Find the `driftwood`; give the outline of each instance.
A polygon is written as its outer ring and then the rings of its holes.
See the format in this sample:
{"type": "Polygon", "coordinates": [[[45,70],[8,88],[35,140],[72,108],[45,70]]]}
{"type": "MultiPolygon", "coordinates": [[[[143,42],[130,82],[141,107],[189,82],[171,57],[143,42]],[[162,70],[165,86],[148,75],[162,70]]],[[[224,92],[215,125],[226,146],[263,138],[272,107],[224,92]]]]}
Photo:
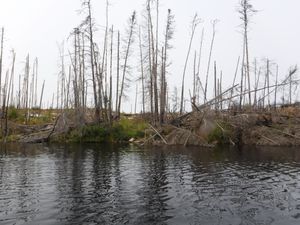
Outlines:
{"type": "Polygon", "coordinates": [[[293,138],[300,139],[300,137],[296,136],[297,135],[290,134],[286,132],[282,131],[272,127],[269,128],[273,128],[271,129],[275,130],[281,133],[291,137],[293,138]]]}
{"type": "Polygon", "coordinates": [[[185,148],[188,142],[190,137],[191,137],[192,133],[193,132],[189,131],[189,134],[185,141],[184,146],[185,148]]]}
{"type": "Polygon", "coordinates": [[[150,129],[153,129],[162,140],[165,144],[169,144],[167,142],[157,130],[150,124],[148,125],[152,128],[150,129]]]}
{"type": "Polygon", "coordinates": [[[57,117],[52,129],[47,138],[47,140],[49,140],[51,136],[54,132],[58,122],[61,116],[61,114],[57,117]]]}
{"type": "Polygon", "coordinates": [[[149,141],[153,139],[157,136],[157,133],[156,133],[150,137],[149,138],[145,140],[143,144],[140,145],[143,146],[149,141]]]}
{"type": "Polygon", "coordinates": [[[261,137],[271,142],[276,145],[278,145],[280,144],[275,141],[261,134],[259,134],[261,137]]]}
{"type": "MultiPolygon", "coordinates": [[[[235,85],[234,86],[229,88],[220,94],[204,104],[203,104],[198,107],[197,106],[198,110],[199,110],[203,109],[209,106],[220,103],[224,101],[226,101],[222,99],[220,102],[220,100],[217,102],[215,101],[224,95],[228,92],[232,90],[238,86],[238,84],[237,84],[235,85]]],[[[236,97],[235,95],[234,97],[230,97],[232,98],[236,97]]]]}

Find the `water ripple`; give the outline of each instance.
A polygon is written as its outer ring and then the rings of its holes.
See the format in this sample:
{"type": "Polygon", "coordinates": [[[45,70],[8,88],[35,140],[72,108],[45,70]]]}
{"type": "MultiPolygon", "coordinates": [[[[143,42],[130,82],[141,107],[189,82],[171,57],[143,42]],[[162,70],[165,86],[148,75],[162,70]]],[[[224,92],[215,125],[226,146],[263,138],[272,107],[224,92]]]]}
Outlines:
{"type": "Polygon", "coordinates": [[[241,151],[223,149],[219,150],[174,148],[158,148],[142,150],[131,146],[127,147],[98,146],[94,145],[84,146],[55,146],[12,146],[4,151],[0,150],[0,224],[44,224],[48,225],[59,224],[223,224],[300,224],[300,152],[294,149],[248,149],[241,151]]]}

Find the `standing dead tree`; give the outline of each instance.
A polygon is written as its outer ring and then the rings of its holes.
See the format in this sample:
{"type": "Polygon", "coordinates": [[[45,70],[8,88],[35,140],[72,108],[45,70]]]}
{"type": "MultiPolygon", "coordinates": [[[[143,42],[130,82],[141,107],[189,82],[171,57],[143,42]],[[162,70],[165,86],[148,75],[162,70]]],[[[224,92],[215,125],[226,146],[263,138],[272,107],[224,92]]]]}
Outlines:
{"type": "Polygon", "coordinates": [[[172,39],[174,32],[174,16],[171,11],[172,10],[168,9],[167,22],[165,33],[165,36],[164,47],[162,47],[162,56],[161,69],[162,67],[161,74],[161,78],[160,99],[160,124],[164,123],[165,113],[167,105],[167,79],[166,79],[168,59],[168,50],[172,47],[170,44],[170,40],[172,39]]]}
{"type": "Polygon", "coordinates": [[[144,115],[145,111],[145,84],[144,69],[144,65],[143,50],[141,38],[141,28],[139,25],[139,44],[140,60],[140,66],[141,74],[142,90],[142,112],[144,115]]]}
{"type": "Polygon", "coordinates": [[[210,48],[209,55],[208,63],[206,73],[205,85],[204,94],[204,104],[207,100],[207,96],[208,84],[208,78],[210,70],[211,61],[213,48],[215,39],[215,36],[216,32],[215,27],[218,21],[219,20],[214,20],[213,22],[212,20],[212,24],[213,32],[211,42],[210,48]]]}
{"type": "MultiPolygon", "coordinates": [[[[12,64],[10,76],[9,80],[9,86],[7,91],[6,92],[5,98],[7,98],[5,105],[5,127],[4,132],[5,142],[8,135],[8,109],[10,105],[9,102],[10,102],[10,98],[11,94],[13,91],[13,83],[14,79],[15,63],[16,54],[13,49],[12,51],[13,59],[12,64]]],[[[7,90],[7,87],[6,88],[7,90]]]]}
{"type": "Polygon", "coordinates": [[[3,53],[4,37],[4,28],[2,28],[1,32],[1,36],[0,51],[0,102],[1,100],[1,95],[2,91],[1,89],[2,83],[2,79],[3,63],[3,53]]]}
{"type": "Polygon", "coordinates": [[[198,25],[201,21],[198,17],[198,16],[199,15],[195,14],[192,22],[191,29],[191,34],[188,49],[184,67],[182,79],[181,92],[180,109],[180,114],[184,113],[183,112],[184,98],[184,96],[185,78],[187,66],[189,58],[192,45],[192,44],[194,37],[195,32],[198,25]]]}
{"type": "Polygon", "coordinates": [[[87,26],[86,33],[87,37],[89,41],[89,52],[91,68],[92,79],[93,93],[95,108],[95,118],[97,122],[100,122],[100,106],[97,91],[97,80],[96,67],[97,67],[95,58],[95,54],[94,31],[94,26],[92,14],[92,8],[90,0],[86,0],[83,2],[83,6],[86,7],[87,11],[87,16],[85,20],[81,25],[82,26],[87,26]]]}
{"type": "MultiPolygon", "coordinates": [[[[242,71],[242,78],[244,74],[244,71],[246,76],[245,82],[247,78],[248,90],[249,105],[251,105],[251,84],[250,73],[249,54],[249,49],[248,42],[249,44],[248,38],[249,26],[250,18],[253,14],[257,12],[253,7],[249,0],[241,0],[239,6],[238,12],[240,15],[240,19],[242,20],[243,24],[242,23],[243,29],[243,52],[242,71]]],[[[241,85],[243,85],[242,82],[241,85]]]]}
{"type": "Polygon", "coordinates": [[[122,76],[121,87],[119,96],[117,96],[119,99],[118,104],[118,108],[117,112],[119,118],[120,116],[122,99],[124,96],[125,81],[126,75],[128,71],[128,62],[130,54],[131,46],[134,39],[133,37],[135,29],[136,21],[136,13],[135,10],[129,20],[129,27],[127,40],[127,44],[125,52],[123,68],[122,76]]]}

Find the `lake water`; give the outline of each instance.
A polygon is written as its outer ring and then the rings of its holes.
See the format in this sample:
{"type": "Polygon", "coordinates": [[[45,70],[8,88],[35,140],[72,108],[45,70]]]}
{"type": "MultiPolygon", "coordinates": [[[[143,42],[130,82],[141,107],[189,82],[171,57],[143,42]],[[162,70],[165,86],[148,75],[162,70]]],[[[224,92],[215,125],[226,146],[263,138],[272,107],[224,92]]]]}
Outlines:
{"type": "Polygon", "coordinates": [[[0,224],[32,224],[36,225],[83,224],[202,224],[214,225],[239,224],[280,224],[284,225],[295,224],[300,225],[300,148],[247,148],[242,150],[228,149],[211,149],[172,147],[155,147],[143,150],[133,146],[75,145],[9,145],[0,149],[0,224]]]}

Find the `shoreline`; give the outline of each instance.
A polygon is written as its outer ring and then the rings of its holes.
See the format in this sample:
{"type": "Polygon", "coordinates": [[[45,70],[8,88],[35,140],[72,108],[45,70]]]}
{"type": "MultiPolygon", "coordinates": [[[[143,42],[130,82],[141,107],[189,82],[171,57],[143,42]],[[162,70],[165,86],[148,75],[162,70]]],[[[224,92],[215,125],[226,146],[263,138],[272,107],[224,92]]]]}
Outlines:
{"type": "Polygon", "coordinates": [[[9,134],[6,138],[6,142],[21,143],[96,143],[132,143],[141,146],[151,145],[190,146],[214,147],[219,145],[243,146],[300,146],[300,108],[296,107],[287,107],[289,108],[269,111],[259,111],[243,112],[225,111],[223,112],[211,110],[195,111],[170,119],[166,124],[155,126],[141,116],[127,115],[110,125],[104,124],[86,123],[85,125],[77,126],[71,123],[68,123],[70,115],[57,116],[53,122],[36,125],[26,125],[20,124],[10,121],[8,123],[8,130],[9,134]]]}

